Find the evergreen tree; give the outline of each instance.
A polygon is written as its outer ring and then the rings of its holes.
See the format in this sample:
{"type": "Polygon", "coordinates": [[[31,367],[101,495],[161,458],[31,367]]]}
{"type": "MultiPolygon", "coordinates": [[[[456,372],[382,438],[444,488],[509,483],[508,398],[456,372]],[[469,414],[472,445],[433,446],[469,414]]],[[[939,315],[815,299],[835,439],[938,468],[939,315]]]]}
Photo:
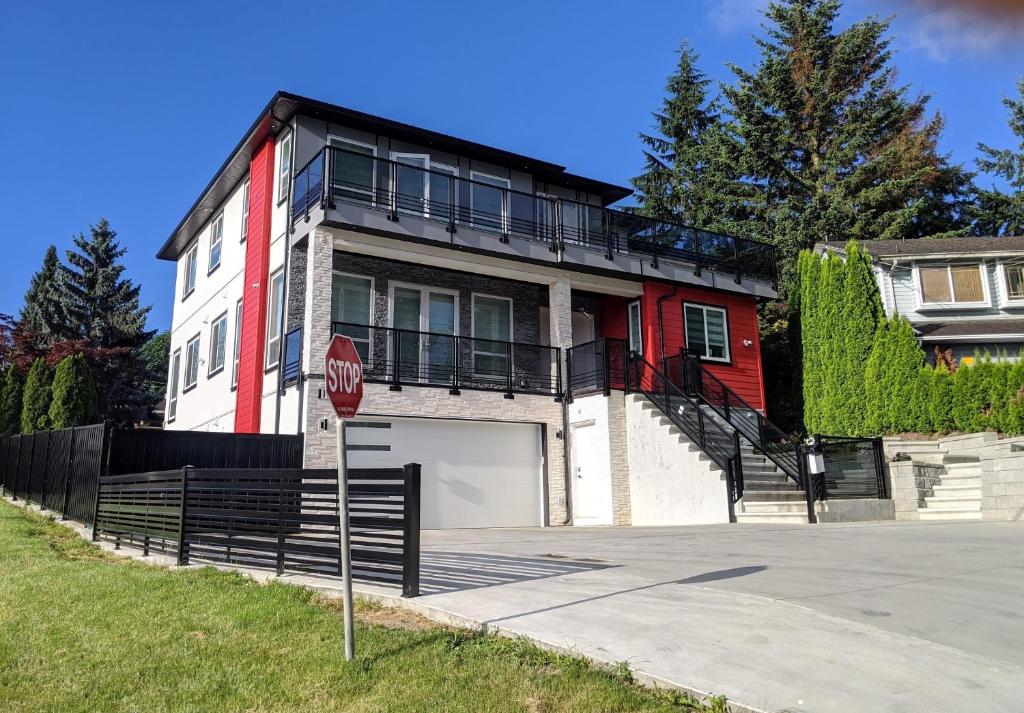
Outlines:
{"type": "Polygon", "coordinates": [[[60,264],[55,246],[50,245],[45,254],[41,268],[31,279],[19,320],[26,331],[36,340],[37,347],[42,349],[61,339],[73,338],[76,330],[70,323],[66,308],[62,268],[60,264]]]}
{"type": "Polygon", "coordinates": [[[836,393],[835,406],[839,416],[835,419],[836,435],[868,435],[865,405],[866,394],[865,369],[867,360],[870,355],[878,322],[884,315],[881,299],[873,273],[871,257],[859,248],[855,241],[849,241],[845,250],[842,291],[840,296],[840,318],[834,328],[839,352],[836,356],[836,393]]]}
{"type": "Polygon", "coordinates": [[[894,432],[907,432],[914,428],[913,415],[911,407],[920,369],[924,362],[924,354],[919,345],[912,327],[906,319],[898,315],[889,320],[889,341],[885,369],[885,401],[884,408],[889,428],[894,432]]]}
{"type": "Polygon", "coordinates": [[[876,437],[890,430],[888,419],[886,392],[886,373],[887,359],[890,341],[889,320],[881,322],[874,334],[872,348],[865,366],[865,431],[876,437]]]}
{"type": "Polygon", "coordinates": [[[43,358],[38,358],[32,365],[27,377],[24,389],[21,416],[21,432],[27,434],[39,430],[45,430],[50,427],[49,414],[49,409],[51,401],[51,383],[52,375],[43,358]]]}
{"type": "Polygon", "coordinates": [[[95,384],[89,367],[83,355],[79,354],[64,358],[57,366],[54,375],[52,389],[52,398],[48,413],[51,427],[56,429],[88,424],[95,422],[97,397],[95,384]]]}
{"type": "Polygon", "coordinates": [[[920,368],[914,384],[912,400],[909,406],[911,420],[912,424],[909,430],[919,433],[931,433],[933,429],[930,413],[930,395],[934,381],[934,369],[927,364],[920,368]]]}
{"type": "Polygon", "coordinates": [[[24,378],[21,373],[14,365],[10,365],[6,370],[3,383],[0,389],[0,432],[20,432],[23,395],[24,378]]]}
{"type": "Polygon", "coordinates": [[[929,395],[929,412],[930,422],[934,431],[941,433],[945,433],[954,429],[954,424],[952,412],[953,388],[953,375],[942,365],[934,367],[931,389],[929,395]]]}
{"type": "Polygon", "coordinates": [[[800,326],[802,354],[802,386],[804,413],[804,425],[809,433],[820,432],[819,424],[821,388],[821,333],[819,312],[821,304],[818,299],[822,269],[822,260],[811,251],[803,251],[799,256],[799,265],[798,269],[800,277],[799,304],[800,326]]]}
{"type": "Polygon", "coordinates": [[[978,364],[966,366],[961,366],[954,375],[952,404],[953,418],[954,424],[957,430],[965,432],[976,432],[982,430],[982,410],[985,404],[986,396],[978,364]]]}
{"type": "Polygon", "coordinates": [[[978,151],[983,155],[976,160],[977,167],[993,178],[1001,180],[1005,185],[1005,190],[993,184],[991,188],[979,190],[974,231],[982,235],[1024,235],[1024,77],[1017,84],[1018,97],[1014,99],[1006,98],[1002,100],[1010,115],[1008,124],[1013,134],[1020,141],[1015,149],[997,149],[979,141],[978,151]]]}
{"type": "Polygon", "coordinates": [[[837,31],[838,0],[781,0],[768,4],[764,37],[757,39],[761,59],[752,71],[731,65],[737,83],[722,88],[726,100],[724,132],[733,141],[742,171],[742,191],[752,191],[751,197],[743,197],[734,212],[742,216],[743,234],[775,243],[782,251],[783,297],[791,295],[796,253],[823,240],[913,238],[965,229],[960,213],[970,195],[970,175],[937,151],[942,119],[928,116],[928,95],[910,99],[907,87],[898,84],[888,36],[889,21],[870,17],[837,31]]]}
{"type": "Polygon", "coordinates": [[[817,300],[819,301],[817,321],[823,332],[819,354],[820,388],[819,414],[817,418],[818,432],[831,435],[841,435],[839,430],[844,399],[841,390],[841,369],[839,365],[842,346],[840,340],[836,338],[836,332],[841,316],[841,300],[845,274],[844,262],[834,253],[826,253],[822,263],[817,300]]]}
{"type": "Polygon", "coordinates": [[[1008,369],[1005,388],[1002,398],[1002,405],[996,426],[998,430],[1008,435],[1018,435],[1024,432],[1024,411],[1022,407],[1024,400],[1024,354],[1008,369]]]}
{"type": "Polygon", "coordinates": [[[120,424],[131,424],[145,419],[153,406],[153,398],[147,387],[149,376],[139,350],[153,334],[145,329],[146,318],[150,308],[139,306],[139,285],[124,277],[124,266],[120,261],[126,251],[117,242],[116,235],[104,218],[97,225],[91,226],[89,238],[80,235],[74,239],[75,248],[67,253],[68,266],[64,271],[68,311],[73,323],[80,326],[80,336],[86,343],[99,396],[99,414],[120,424]]]}

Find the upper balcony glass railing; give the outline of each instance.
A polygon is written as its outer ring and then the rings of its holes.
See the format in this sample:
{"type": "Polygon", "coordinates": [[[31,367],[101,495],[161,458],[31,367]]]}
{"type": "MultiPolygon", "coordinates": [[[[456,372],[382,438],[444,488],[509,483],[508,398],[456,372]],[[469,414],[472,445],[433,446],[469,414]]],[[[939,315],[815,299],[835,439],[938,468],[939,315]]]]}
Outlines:
{"type": "Polygon", "coordinates": [[[393,220],[408,215],[442,223],[453,233],[463,226],[496,234],[503,243],[514,237],[548,243],[553,252],[573,245],[604,252],[608,258],[628,254],[648,256],[656,266],[659,260],[693,265],[698,273],[703,269],[733,273],[738,281],[745,276],[774,284],[776,277],[776,252],[774,246],[653,219],[638,214],[569,200],[513,190],[506,180],[475,173],[468,179],[455,176],[455,169],[429,164],[423,155],[390,160],[338,147],[327,147],[295,175],[292,208],[294,221],[318,205],[355,204],[386,212],[393,220]]]}

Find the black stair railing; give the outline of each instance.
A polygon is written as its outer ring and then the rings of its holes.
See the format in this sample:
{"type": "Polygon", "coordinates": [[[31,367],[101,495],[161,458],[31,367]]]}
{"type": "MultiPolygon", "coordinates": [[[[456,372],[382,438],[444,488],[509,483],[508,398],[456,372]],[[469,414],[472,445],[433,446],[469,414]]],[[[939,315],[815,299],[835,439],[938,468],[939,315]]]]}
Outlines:
{"type": "Polygon", "coordinates": [[[763,454],[799,486],[804,487],[801,472],[797,447],[799,443],[768,419],[706,368],[696,356],[685,353],[664,359],[665,371],[682,390],[705,405],[734,428],[745,440],[752,444],[755,450],[763,454]]]}
{"type": "Polygon", "coordinates": [[[735,428],[705,414],[700,402],[686,393],[665,374],[637,353],[630,351],[626,357],[626,390],[642,394],[691,440],[725,471],[727,479],[729,517],[731,522],[735,522],[735,504],[743,495],[743,476],[739,434],[735,428]]]}

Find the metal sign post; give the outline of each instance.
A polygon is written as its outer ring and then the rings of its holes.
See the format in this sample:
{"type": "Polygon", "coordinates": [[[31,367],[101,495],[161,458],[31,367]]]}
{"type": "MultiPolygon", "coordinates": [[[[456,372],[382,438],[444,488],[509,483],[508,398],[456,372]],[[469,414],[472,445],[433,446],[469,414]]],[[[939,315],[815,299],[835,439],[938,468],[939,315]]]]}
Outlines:
{"type": "Polygon", "coordinates": [[[343,585],[343,598],[346,660],[351,661],[355,657],[354,620],[352,594],[351,549],[350,536],[346,437],[345,420],[355,416],[363,394],[362,361],[350,337],[335,335],[325,355],[325,381],[326,391],[337,416],[336,429],[336,442],[338,473],[338,490],[340,557],[343,585]]]}

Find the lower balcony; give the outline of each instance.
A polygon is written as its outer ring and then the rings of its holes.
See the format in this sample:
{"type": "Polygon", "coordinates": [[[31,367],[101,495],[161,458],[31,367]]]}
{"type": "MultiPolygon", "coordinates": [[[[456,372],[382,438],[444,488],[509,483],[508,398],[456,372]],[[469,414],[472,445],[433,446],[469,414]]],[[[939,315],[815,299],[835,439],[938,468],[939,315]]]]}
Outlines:
{"type": "Polygon", "coordinates": [[[466,336],[433,332],[422,332],[347,322],[332,322],[332,333],[349,336],[364,362],[364,382],[389,384],[394,391],[407,386],[442,387],[457,395],[462,389],[499,392],[509,399],[518,394],[542,395],[560,399],[563,393],[560,366],[560,349],[542,345],[484,339],[466,336]]]}

